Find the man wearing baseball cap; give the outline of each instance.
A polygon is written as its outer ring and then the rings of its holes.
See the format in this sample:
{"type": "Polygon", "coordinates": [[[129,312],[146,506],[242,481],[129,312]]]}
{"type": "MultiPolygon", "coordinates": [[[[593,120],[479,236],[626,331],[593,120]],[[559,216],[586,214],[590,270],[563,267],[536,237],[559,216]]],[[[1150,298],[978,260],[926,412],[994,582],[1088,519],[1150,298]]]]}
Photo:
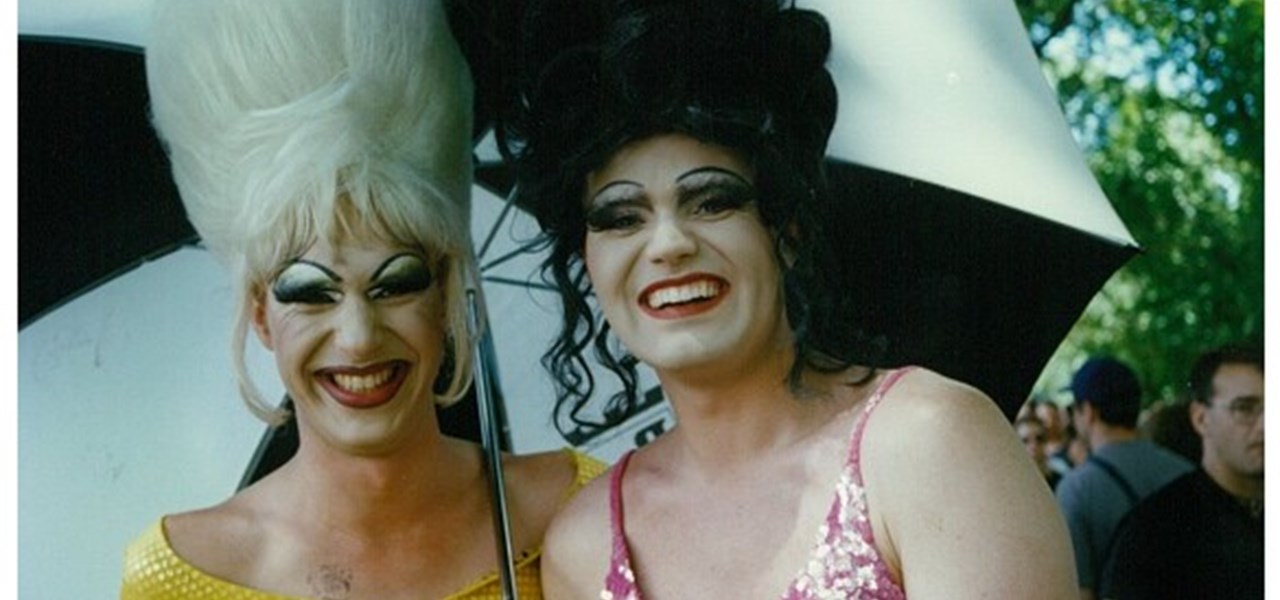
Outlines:
{"type": "Polygon", "coordinates": [[[1076,429],[1088,442],[1092,453],[1087,461],[1067,474],[1056,487],[1056,496],[1069,528],[1075,555],[1078,581],[1083,599],[1093,600],[1098,577],[1116,528],[1125,515],[1145,497],[1195,467],[1190,462],[1170,451],[1138,437],[1136,426],[1141,407],[1141,386],[1133,370],[1113,357],[1089,358],[1074,375],[1070,388],[1074,398],[1074,421],[1076,429]]]}

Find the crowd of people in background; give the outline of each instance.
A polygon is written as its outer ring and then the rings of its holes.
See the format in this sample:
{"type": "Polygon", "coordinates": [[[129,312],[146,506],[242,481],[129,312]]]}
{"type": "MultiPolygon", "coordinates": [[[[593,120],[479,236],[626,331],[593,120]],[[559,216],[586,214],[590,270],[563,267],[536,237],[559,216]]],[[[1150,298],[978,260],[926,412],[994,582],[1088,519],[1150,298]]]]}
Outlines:
{"type": "Polygon", "coordinates": [[[1053,491],[1071,534],[1081,598],[1119,600],[1216,597],[1262,598],[1264,401],[1262,349],[1250,346],[1231,345],[1206,351],[1190,368],[1185,389],[1173,399],[1145,402],[1138,373],[1130,365],[1108,356],[1091,357],[1075,372],[1061,400],[1042,396],[1031,397],[1017,414],[1013,425],[1027,452],[1053,491]]]}

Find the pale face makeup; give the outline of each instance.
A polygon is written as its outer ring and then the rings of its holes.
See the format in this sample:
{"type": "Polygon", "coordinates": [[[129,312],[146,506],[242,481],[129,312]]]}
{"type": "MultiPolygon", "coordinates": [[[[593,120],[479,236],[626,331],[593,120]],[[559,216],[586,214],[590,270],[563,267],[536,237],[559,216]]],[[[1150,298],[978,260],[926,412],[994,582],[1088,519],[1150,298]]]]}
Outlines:
{"type": "Polygon", "coordinates": [[[714,366],[738,369],[789,344],[790,336],[783,312],[779,266],[774,253],[774,240],[758,213],[753,170],[738,153],[676,133],[648,138],[624,146],[600,169],[588,175],[585,203],[588,230],[584,247],[586,265],[596,297],[607,320],[626,349],[660,372],[714,366]]]}
{"type": "Polygon", "coordinates": [[[265,290],[255,310],[255,327],[264,344],[274,353],[278,369],[295,405],[299,425],[333,447],[354,454],[369,455],[390,451],[421,431],[434,407],[433,385],[444,354],[444,299],[439,274],[421,251],[375,240],[354,241],[344,238],[333,244],[319,240],[300,256],[286,263],[265,290]]]}

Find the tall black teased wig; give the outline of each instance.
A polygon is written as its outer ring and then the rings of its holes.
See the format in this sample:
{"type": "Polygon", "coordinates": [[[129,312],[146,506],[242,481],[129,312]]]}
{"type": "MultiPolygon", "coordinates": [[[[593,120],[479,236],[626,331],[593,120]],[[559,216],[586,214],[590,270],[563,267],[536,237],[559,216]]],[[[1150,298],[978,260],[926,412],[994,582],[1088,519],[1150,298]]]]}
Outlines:
{"type": "Polygon", "coordinates": [[[833,371],[870,360],[876,352],[824,347],[814,332],[848,328],[832,316],[845,297],[824,277],[833,272],[824,253],[829,198],[821,165],[836,113],[836,90],[825,64],[831,43],[826,21],[820,14],[769,0],[547,0],[526,3],[519,40],[511,50],[515,65],[514,98],[497,127],[499,146],[517,171],[516,202],[538,219],[550,250],[542,275],[560,290],[564,308],[561,332],[543,358],[559,387],[558,414],[566,413],[576,428],[606,427],[629,416],[636,405],[635,358],[617,355],[608,342],[608,326],[586,301],[591,292],[581,252],[587,230],[583,206],[586,178],[624,144],[664,133],[680,133],[741,152],[757,171],[758,204],[765,223],[776,235],[776,248],[783,268],[787,317],[795,333],[796,360],[789,377],[794,390],[804,368],[833,371]],[[585,357],[588,348],[623,381],[625,390],[608,401],[603,424],[586,421],[579,416],[595,388],[585,357]]]}

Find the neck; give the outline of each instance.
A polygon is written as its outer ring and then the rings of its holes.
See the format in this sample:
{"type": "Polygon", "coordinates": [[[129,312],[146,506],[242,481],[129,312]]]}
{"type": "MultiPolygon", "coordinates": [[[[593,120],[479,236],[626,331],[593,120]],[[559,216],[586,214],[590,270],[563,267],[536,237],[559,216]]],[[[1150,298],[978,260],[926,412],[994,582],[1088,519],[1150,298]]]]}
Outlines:
{"type": "Polygon", "coordinates": [[[1264,497],[1264,479],[1262,475],[1254,476],[1243,475],[1227,467],[1220,461],[1206,453],[1202,461],[1202,467],[1216,484],[1229,494],[1243,501],[1261,501],[1264,497]]]}
{"type": "Polygon", "coordinates": [[[1117,426],[1098,421],[1093,427],[1091,431],[1089,442],[1092,449],[1099,449],[1109,444],[1130,441],[1137,439],[1137,434],[1136,430],[1130,428],[1117,426]]]}
{"type": "Polygon", "coordinates": [[[721,476],[733,473],[734,467],[756,464],[809,437],[850,406],[849,395],[831,393],[837,389],[836,377],[806,376],[806,382],[816,397],[797,398],[789,388],[786,378],[790,362],[785,357],[764,368],[751,369],[715,377],[692,377],[672,372],[658,372],[662,385],[677,415],[678,424],[664,443],[673,451],[681,455],[681,462],[704,474],[721,476]]]}
{"type": "Polygon", "coordinates": [[[474,502],[471,492],[483,489],[484,472],[479,455],[471,445],[437,434],[388,454],[376,456],[357,456],[334,449],[317,440],[301,437],[298,454],[281,469],[282,483],[295,494],[290,509],[295,514],[356,535],[374,535],[400,532],[406,523],[434,522],[430,515],[443,516],[459,509],[459,502],[474,502]]]}

